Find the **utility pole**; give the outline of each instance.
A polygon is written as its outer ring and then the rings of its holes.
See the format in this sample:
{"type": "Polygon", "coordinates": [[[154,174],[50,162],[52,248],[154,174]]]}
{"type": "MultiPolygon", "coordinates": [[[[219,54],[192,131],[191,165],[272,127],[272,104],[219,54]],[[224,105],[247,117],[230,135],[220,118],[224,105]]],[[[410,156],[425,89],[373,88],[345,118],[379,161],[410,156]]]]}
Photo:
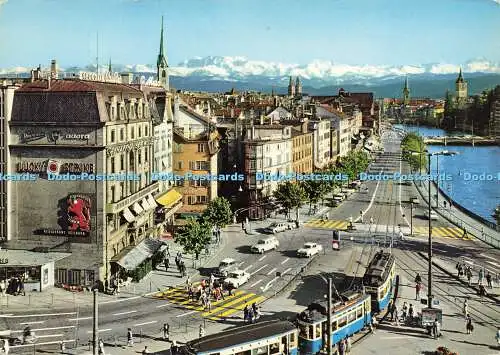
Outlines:
{"type": "Polygon", "coordinates": [[[328,278],[328,289],[327,320],[327,353],[328,355],[332,355],[332,316],[332,308],[331,310],[332,304],[332,278],[328,278]]]}
{"type": "MultiPolygon", "coordinates": [[[[428,181],[428,308],[432,308],[432,241],[431,218],[431,178],[428,181]]],[[[428,154],[428,170],[430,175],[431,163],[431,154],[428,154]]]]}
{"type": "Polygon", "coordinates": [[[98,292],[97,288],[93,290],[93,306],[94,310],[93,319],[93,355],[98,355],[98,299],[97,301],[98,292]]]}

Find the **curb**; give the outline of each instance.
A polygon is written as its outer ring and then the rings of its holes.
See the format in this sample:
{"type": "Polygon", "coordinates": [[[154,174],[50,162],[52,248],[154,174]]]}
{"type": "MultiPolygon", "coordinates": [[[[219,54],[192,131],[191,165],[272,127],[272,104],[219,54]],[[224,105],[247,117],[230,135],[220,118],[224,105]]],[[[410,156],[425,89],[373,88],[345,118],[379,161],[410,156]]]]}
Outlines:
{"type": "MultiPolygon", "coordinates": [[[[478,292],[478,288],[475,286],[471,285],[471,286],[466,282],[460,278],[457,278],[456,275],[433,261],[432,265],[437,268],[441,271],[458,280],[462,284],[472,288],[477,292],[478,292]]],[[[484,297],[486,297],[494,301],[498,304],[500,303],[500,297],[488,294],[484,297]]],[[[424,259],[428,261],[428,257],[422,252],[417,252],[418,255],[424,259]]]]}

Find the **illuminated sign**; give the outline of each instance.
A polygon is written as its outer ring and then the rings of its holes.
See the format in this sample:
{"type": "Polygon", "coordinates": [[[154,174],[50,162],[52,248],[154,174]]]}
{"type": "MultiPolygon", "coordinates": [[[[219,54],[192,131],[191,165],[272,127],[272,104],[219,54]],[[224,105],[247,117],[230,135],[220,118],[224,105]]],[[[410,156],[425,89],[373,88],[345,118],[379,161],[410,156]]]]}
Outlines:
{"type": "Polygon", "coordinates": [[[41,174],[52,173],[66,173],[75,174],[88,173],[93,174],[95,169],[94,164],[90,163],[61,163],[55,160],[48,160],[46,161],[26,161],[20,162],[16,164],[16,168],[17,172],[22,173],[37,173],[41,174]]]}

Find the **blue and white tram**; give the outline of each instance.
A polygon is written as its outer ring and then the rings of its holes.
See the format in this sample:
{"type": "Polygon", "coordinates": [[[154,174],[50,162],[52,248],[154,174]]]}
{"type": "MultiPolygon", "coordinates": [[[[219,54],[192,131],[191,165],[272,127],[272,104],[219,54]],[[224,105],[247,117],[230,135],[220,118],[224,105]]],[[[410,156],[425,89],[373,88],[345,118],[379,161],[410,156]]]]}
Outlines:
{"type": "Polygon", "coordinates": [[[202,337],[188,342],[179,350],[180,354],[189,355],[280,355],[298,355],[298,330],[295,324],[288,321],[273,320],[271,321],[264,321],[227,330],[215,334],[202,337]]]}
{"type": "MultiPolygon", "coordinates": [[[[341,295],[341,300],[335,300],[332,307],[332,342],[333,347],[343,339],[356,333],[362,329],[371,322],[371,295],[350,291],[341,295]]],[[[299,344],[300,354],[317,354],[323,347],[327,345],[327,336],[328,330],[326,301],[319,303],[312,303],[307,310],[299,314],[297,321],[299,328],[299,344]]]]}
{"type": "Polygon", "coordinates": [[[372,307],[375,312],[380,312],[387,307],[393,291],[395,279],[395,259],[393,255],[383,251],[379,251],[372,259],[365,272],[363,279],[363,284],[365,288],[365,292],[372,295],[372,307]]]}

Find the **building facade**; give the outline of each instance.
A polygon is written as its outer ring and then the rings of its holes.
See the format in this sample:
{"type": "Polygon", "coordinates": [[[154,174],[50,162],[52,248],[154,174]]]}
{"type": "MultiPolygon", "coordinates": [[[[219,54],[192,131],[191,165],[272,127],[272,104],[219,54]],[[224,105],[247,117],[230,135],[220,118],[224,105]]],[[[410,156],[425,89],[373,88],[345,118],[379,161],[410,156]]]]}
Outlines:
{"type": "Polygon", "coordinates": [[[460,67],[460,71],[457,79],[455,83],[456,95],[456,103],[459,108],[460,108],[464,107],[467,103],[468,95],[467,82],[466,82],[463,77],[462,70],[460,67]]]}
{"type": "Polygon", "coordinates": [[[298,173],[311,173],[313,170],[313,157],[312,152],[313,136],[312,132],[308,132],[308,125],[306,121],[302,125],[293,127],[291,133],[292,131],[292,168],[293,172],[298,173]]]}
{"type": "Polygon", "coordinates": [[[309,128],[312,132],[313,136],[313,170],[324,169],[330,162],[330,121],[325,119],[318,120],[308,121],[309,128]]]}

